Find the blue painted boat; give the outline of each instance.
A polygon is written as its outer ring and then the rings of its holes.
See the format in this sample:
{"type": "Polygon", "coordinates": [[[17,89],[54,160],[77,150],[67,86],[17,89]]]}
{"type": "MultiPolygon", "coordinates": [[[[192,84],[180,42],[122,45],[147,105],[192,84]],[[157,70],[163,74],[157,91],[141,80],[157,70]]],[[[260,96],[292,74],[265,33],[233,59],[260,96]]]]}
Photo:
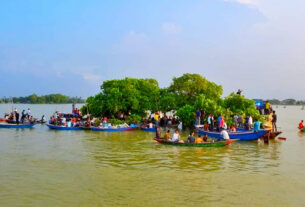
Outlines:
{"type": "MultiPolygon", "coordinates": [[[[261,137],[262,137],[269,131],[265,130],[261,130],[256,132],[252,131],[236,132],[228,132],[230,139],[238,139],[242,141],[246,141],[257,140],[261,137]]],[[[220,132],[216,132],[200,130],[197,132],[202,135],[206,135],[209,137],[220,139],[222,139],[220,132]]]]}
{"type": "Polygon", "coordinates": [[[142,128],[140,129],[146,132],[156,132],[156,128],[142,128]]]}
{"type": "Polygon", "coordinates": [[[106,128],[92,127],[90,128],[94,131],[98,131],[109,132],[118,132],[127,131],[131,131],[136,130],[139,126],[140,125],[136,125],[132,126],[123,128],[106,128]]]}
{"type": "Polygon", "coordinates": [[[59,126],[50,124],[46,124],[50,129],[59,130],[82,130],[82,128],[80,127],[71,127],[59,126]]]}
{"type": "Polygon", "coordinates": [[[31,128],[36,124],[15,124],[1,123],[0,126],[0,128],[13,128],[20,129],[31,128]]]}

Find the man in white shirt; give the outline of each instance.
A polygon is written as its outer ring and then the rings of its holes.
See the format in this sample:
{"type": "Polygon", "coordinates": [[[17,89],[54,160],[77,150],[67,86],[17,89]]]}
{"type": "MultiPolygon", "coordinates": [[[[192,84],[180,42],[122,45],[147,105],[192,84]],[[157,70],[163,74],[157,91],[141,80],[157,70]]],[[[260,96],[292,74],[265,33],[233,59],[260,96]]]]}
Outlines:
{"type": "Polygon", "coordinates": [[[250,130],[252,127],[253,121],[252,116],[249,116],[248,122],[250,130]]]}
{"type": "Polygon", "coordinates": [[[221,138],[226,140],[230,139],[228,132],[224,129],[223,128],[220,134],[221,138]]]}

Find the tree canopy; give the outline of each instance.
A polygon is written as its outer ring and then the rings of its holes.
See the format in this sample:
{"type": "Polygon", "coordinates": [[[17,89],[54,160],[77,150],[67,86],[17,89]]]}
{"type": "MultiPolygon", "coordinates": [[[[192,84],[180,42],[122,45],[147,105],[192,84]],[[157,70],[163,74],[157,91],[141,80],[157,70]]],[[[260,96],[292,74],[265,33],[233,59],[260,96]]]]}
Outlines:
{"type": "Polygon", "coordinates": [[[83,103],[86,101],[80,97],[70,97],[60,94],[52,94],[40,96],[36,95],[38,94],[33,94],[25,97],[19,97],[5,98],[0,99],[0,103],[12,103],[10,102],[16,103],[35,104],[57,104],[76,103],[83,103]]]}
{"type": "Polygon", "coordinates": [[[171,85],[166,88],[160,88],[156,79],[145,79],[127,78],[119,80],[108,80],[103,82],[101,86],[101,92],[95,96],[89,97],[86,102],[86,104],[82,109],[84,113],[88,112],[95,116],[107,116],[114,119],[119,113],[123,113],[127,115],[136,115],[142,117],[146,117],[146,111],[157,111],[161,110],[166,112],[173,110],[177,111],[177,115],[184,124],[184,126],[192,126],[195,121],[194,113],[198,109],[202,110],[207,114],[222,115],[226,119],[227,123],[233,123],[232,117],[235,113],[242,114],[249,114],[256,118],[260,118],[260,113],[256,110],[254,101],[233,93],[223,99],[221,97],[223,91],[222,86],[210,81],[198,74],[191,74],[187,73],[179,77],[174,77],[171,85]]]}

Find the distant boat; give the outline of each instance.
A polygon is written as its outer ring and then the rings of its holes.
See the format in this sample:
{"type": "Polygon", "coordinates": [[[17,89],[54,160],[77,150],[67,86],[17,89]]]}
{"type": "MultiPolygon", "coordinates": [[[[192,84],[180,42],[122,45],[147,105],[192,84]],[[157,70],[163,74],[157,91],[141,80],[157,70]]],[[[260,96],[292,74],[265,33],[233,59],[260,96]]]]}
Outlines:
{"type": "Polygon", "coordinates": [[[0,128],[13,128],[20,129],[31,128],[36,124],[14,124],[4,123],[0,123],[0,128]]]}
{"type": "Polygon", "coordinates": [[[82,128],[80,127],[73,127],[59,126],[50,124],[46,124],[50,129],[59,130],[82,130],[82,128]]]}
{"type": "MultiPolygon", "coordinates": [[[[268,131],[266,130],[259,130],[258,132],[254,131],[236,132],[228,132],[230,139],[237,139],[241,141],[245,141],[258,140],[259,138],[264,136],[268,131]]],[[[198,133],[202,135],[206,135],[209,137],[220,139],[222,139],[220,132],[209,131],[199,130],[198,133]]]]}

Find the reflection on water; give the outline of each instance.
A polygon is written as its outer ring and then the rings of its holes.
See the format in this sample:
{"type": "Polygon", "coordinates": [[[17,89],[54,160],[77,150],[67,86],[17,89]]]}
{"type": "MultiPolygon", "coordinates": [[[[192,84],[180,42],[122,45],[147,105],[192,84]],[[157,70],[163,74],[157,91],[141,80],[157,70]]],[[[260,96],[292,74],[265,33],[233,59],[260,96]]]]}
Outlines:
{"type": "MultiPolygon", "coordinates": [[[[297,133],[296,126],[304,114],[291,106],[284,109],[278,109],[279,124],[284,132],[281,136],[287,137],[287,141],[274,140],[267,144],[263,142],[238,142],[226,147],[214,148],[195,148],[161,145],[152,140],[154,134],[141,131],[110,133],[87,131],[59,131],[49,130],[46,126],[38,125],[31,130],[0,129],[0,177],[6,179],[0,179],[0,206],[149,206],[246,206],[269,206],[271,202],[275,206],[300,206],[304,203],[305,181],[303,173],[305,169],[305,135],[297,133]]],[[[45,106],[34,105],[30,108],[39,115],[46,112],[45,106]]],[[[55,107],[62,108],[70,109],[69,105],[55,107]]],[[[4,110],[0,104],[0,114],[4,110]]]]}

